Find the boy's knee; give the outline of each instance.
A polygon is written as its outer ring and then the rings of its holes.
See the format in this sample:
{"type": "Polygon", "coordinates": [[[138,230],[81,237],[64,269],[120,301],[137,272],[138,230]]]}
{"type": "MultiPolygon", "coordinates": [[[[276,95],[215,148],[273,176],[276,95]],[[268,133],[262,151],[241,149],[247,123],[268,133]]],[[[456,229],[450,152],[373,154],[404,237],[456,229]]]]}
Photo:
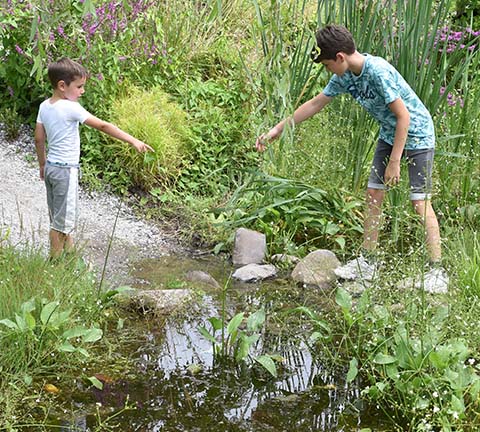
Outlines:
{"type": "Polygon", "coordinates": [[[381,205],[383,201],[385,193],[385,191],[381,189],[379,189],[367,188],[367,200],[369,204],[374,204],[381,205]]]}

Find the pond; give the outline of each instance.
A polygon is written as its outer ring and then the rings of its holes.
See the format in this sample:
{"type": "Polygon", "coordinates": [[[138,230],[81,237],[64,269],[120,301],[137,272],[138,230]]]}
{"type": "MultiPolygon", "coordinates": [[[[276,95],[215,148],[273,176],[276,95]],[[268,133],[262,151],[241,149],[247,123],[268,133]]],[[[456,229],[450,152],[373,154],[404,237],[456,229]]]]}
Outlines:
{"type": "Polygon", "coordinates": [[[311,331],[304,322],[286,313],[298,305],[326,307],[326,295],[312,288],[298,287],[286,279],[279,278],[254,284],[241,283],[228,279],[233,269],[229,263],[214,257],[169,257],[136,263],[132,272],[138,282],[137,289],[172,289],[192,287],[184,278],[187,270],[199,270],[209,273],[223,286],[227,286],[226,290],[204,286],[194,289],[196,299],[183,310],[166,318],[139,318],[129,328],[135,336],[127,343],[122,345],[124,352],[132,361],[123,376],[121,370],[113,376],[103,378],[103,390],[82,386],[62,402],[62,409],[49,415],[48,423],[52,425],[51,430],[74,431],[112,430],[119,431],[263,431],[349,431],[369,428],[376,431],[389,430],[388,424],[378,412],[368,412],[362,405],[357,387],[345,385],[345,371],[336,370],[319,356],[313,356],[308,346],[308,337],[311,331]],[[278,364],[278,374],[275,378],[253,360],[237,364],[232,361],[215,362],[212,343],[199,333],[199,326],[208,326],[208,317],[221,317],[223,311],[228,319],[242,311],[247,316],[263,305],[267,310],[267,319],[259,340],[252,348],[251,357],[264,353],[274,354],[283,360],[278,364]]]}

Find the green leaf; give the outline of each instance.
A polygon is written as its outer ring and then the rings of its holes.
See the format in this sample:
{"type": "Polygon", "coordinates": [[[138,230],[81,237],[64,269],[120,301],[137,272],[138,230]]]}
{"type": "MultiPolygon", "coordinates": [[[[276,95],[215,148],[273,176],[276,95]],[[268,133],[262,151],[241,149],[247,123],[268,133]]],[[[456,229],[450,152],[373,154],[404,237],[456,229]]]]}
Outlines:
{"type": "Polygon", "coordinates": [[[88,351],[83,348],[80,347],[79,349],[78,347],[76,351],[80,353],[85,357],[90,357],[89,353],[88,352],[88,351]]]}
{"type": "Polygon", "coordinates": [[[384,365],[395,363],[398,360],[394,357],[383,353],[379,353],[375,356],[374,360],[374,363],[384,365]]]}
{"type": "Polygon", "coordinates": [[[12,321],[8,319],[2,319],[1,321],[0,319],[0,324],[2,324],[11,329],[19,330],[18,329],[18,325],[12,321]]]}
{"type": "Polygon", "coordinates": [[[92,376],[87,378],[93,386],[100,390],[104,389],[103,388],[103,384],[99,379],[94,376],[92,376]]]}
{"type": "Polygon", "coordinates": [[[345,310],[350,311],[352,306],[352,298],[348,292],[344,289],[342,287],[338,287],[336,291],[336,303],[345,310]]]}
{"type": "Polygon", "coordinates": [[[24,383],[28,386],[30,386],[32,384],[33,380],[33,378],[29,375],[25,374],[23,378],[24,383]]]}
{"type": "Polygon", "coordinates": [[[357,377],[358,373],[358,360],[355,358],[350,359],[349,368],[347,375],[347,382],[351,382],[357,377]]]}
{"type": "Polygon", "coordinates": [[[24,318],[21,316],[17,314],[15,314],[15,320],[17,324],[19,330],[23,330],[22,331],[27,329],[27,324],[24,318]]]}
{"type": "Polygon", "coordinates": [[[209,341],[215,344],[216,342],[216,340],[214,336],[210,334],[208,330],[203,326],[199,326],[201,327],[198,327],[198,330],[203,337],[209,341]]]}
{"type": "Polygon", "coordinates": [[[49,322],[54,312],[59,305],[59,301],[55,301],[47,304],[43,307],[40,316],[41,322],[45,325],[49,322]]]}
{"type": "Polygon", "coordinates": [[[87,333],[82,337],[83,342],[88,343],[95,342],[101,339],[103,335],[103,331],[102,330],[97,328],[92,328],[94,329],[89,329],[87,333]]]}
{"type": "Polygon", "coordinates": [[[242,322],[244,317],[244,313],[243,312],[234,316],[230,321],[227,327],[227,330],[228,334],[233,335],[233,333],[235,333],[242,322]]]}
{"type": "Polygon", "coordinates": [[[36,325],[36,321],[34,317],[31,313],[27,312],[25,314],[25,321],[29,329],[32,330],[34,329],[36,325]]]}
{"type": "Polygon", "coordinates": [[[247,338],[244,334],[242,334],[239,341],[238,348],[236,352],[235,359],[238,363],[239,362],[245,359],[249,353],[250,345],[247,338]]]}
{"type": "Polygon", "coordinates": [[[264,367],[273,377],[277,377],[277,371],[275,363],[269,355],[262,355],[258,357],[253,358],[255,359],[254,360],[264,367]]]}
{"type": "Polygon", "coordinates": [[[81,337],[85,336],[88,332],[89,330],[86,328],[82,326],[78,326],[64,332],[62,336],[64,338],[63,339],[67,340],[73,338],[81,337]]]}
{"type": "Polygon", "coordinates": [[[247,329],[251,331],[256,331],[260,329],[264,323],[266,318],[265,309],[261,308],[249,316],[247,320],[247,329]]]}
{"type": "Polygon", "coordinates": [[[68,342],[65,342],[59,346],[58,349],[59,351],[66,352],[75,352],[76,350],[76,349],[72,344],[68,342]]]}
{"type": "Polygon", "coordinates": [[[21,310],[24,314],[27,313],[34,311],[36,309],[35,300],[34,298],[31,299],[23,303],[21,307],[21,310]]]}
{"type": "Polygon", "coordinates": [[[212,324],[212,326],[214,331],[217,331],[222,329],[223,327],[223,322],[221,319],[214,317],[212,317],[207,320],[212,324]]]}

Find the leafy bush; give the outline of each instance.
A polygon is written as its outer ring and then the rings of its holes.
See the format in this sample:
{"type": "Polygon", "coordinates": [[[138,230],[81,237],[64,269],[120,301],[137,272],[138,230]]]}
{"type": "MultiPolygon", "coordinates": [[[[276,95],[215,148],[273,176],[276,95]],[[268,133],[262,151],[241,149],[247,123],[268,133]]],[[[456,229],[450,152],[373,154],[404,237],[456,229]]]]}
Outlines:
{"type": "Polygon", "coordinates": [[[185,112],[160,88],[156,87],[148,91],[144,91],[137,88],[131,89],[128,95],[115,101],[112,106],[111,117],[112,122],[127,132],[150,145],[155,151],[144,154],[138,154],[134,148],[116,140],[110,144],[110,150],[115,158],[119,160],[134,181],[135,184],[143,189],[148,190],[155,186],[165,185],[175,180],[181,172],[182,165],[188,155],[191,136],[185,112]]]}
{"type": "Polygon", "coordinates": [[[0,122],[4,131],[5,137],[8,141],[12,141],[16,139],[20,132],[20,127],[22,123],[21,119],[17,112],[14,108],[7,107],[0,111],[0,122]]]}

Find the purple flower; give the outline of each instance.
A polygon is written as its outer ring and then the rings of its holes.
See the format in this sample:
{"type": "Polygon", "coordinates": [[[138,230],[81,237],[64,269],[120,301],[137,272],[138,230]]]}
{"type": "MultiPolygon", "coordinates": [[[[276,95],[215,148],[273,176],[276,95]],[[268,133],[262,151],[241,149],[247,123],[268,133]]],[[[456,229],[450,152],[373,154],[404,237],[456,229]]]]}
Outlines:
{"type": "Polygon", "coordinates": [[[99,81],[103,81],[104,79],[104,77],[102,73],[98,73],[96,76],[99,81]]]}
{"type": "Polygon", "coordinates": [[[16,51],[20,54],[23,55],[24,53],[24,52],[21,47],[17,44],[15,46],[16,51]]]}
{"type": "Polygon", "coordinates": [[[64,30],[62,26],[58,26],[57,30],[58,34],[62,36],[62,37],[66,37],[65,36],[64,30]]]}
{"type": "Polygon", "coordinates": [[[14,92],[12,87],[10,86],[8,86],[8,91],[11,97],[15,96],[14,95],[14,92]]]}

